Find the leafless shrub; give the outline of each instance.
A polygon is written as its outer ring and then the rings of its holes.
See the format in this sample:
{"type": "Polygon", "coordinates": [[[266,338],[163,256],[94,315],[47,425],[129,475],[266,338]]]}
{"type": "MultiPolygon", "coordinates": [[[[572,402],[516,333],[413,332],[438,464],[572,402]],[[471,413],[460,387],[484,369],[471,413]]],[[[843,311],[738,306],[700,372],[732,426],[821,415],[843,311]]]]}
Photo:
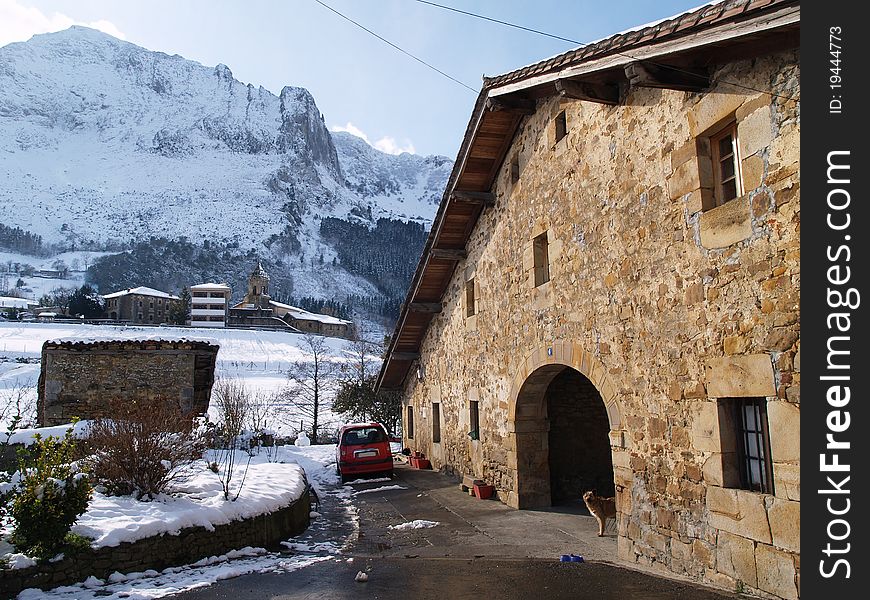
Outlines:
{"type": "MultiPolygon", "coordinates": [[[[212,405],[216,409],[218,421],[213,452],[216,460],[209,467],[220,476],[224,498],[230,499],[236,467],[236,450],[242,446],[241,436],[245,423],[250,417],[252,401],[250,393],[241,381],[233,379],[218,379],[212,389],[212,405]]],[[[252,456],[249,452],[241,479],[232,498],[234,502],[240,495],[252,456]]]]}
{"type": "Polygon", "coordinates": [[[109,402],[108,413],[111,417],[94,418],[90,426],[88,445],[91,455],[85,460],[96,483],[112,495],[135,495],[136,499],[151,498],[169,490],[171,484],[184,482],[191,475],[193,464],[201,459],[207,447],[193,415],[185,414],[173,401],[158,399],[150,402],[115,399],[109,402]]]}

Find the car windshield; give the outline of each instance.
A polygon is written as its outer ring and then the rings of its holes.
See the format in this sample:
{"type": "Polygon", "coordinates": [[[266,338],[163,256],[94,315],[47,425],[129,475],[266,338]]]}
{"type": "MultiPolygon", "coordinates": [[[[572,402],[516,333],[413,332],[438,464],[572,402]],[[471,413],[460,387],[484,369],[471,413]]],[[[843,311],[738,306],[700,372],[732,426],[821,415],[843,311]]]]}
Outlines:
{"type": "Polygon", "coordinates": [[[353,429],[346,431],[343,437],[342,443],[346,445],[353,445],[377,443],[387,441],[382,429],[374,427],[353,429]]]}

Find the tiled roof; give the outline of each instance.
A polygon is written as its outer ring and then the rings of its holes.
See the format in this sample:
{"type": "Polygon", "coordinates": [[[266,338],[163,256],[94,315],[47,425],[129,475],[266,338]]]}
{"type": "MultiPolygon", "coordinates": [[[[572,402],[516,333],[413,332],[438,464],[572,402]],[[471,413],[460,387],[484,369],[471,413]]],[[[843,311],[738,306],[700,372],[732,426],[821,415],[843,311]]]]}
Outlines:
{"type": "Polygon", "coordinates": [[[484,80],[484,88],[491,89],[561,69],[567,66],[608,55],[625,53],[636,47],[649,45],[676,36],[683,36],[694,30],[705,29],[737,18],[745,13],[777,8],[781,5],[793,3],[793,0],[726,0],[715,4],[709,4],[702,7],[650,25],[617,34],[513,71],[484,80]]]}

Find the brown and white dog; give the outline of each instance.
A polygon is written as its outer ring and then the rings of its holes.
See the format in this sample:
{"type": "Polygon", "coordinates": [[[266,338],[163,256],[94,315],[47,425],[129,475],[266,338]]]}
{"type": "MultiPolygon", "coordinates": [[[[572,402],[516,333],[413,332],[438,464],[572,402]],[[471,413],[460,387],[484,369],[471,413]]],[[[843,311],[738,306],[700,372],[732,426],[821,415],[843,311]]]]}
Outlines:
{"type": "Polygon", "coordinates": [[[596,495],[593,491],[587,491],[582,496],[583,500],[591,514],[595,517],[599,525],[599,529],[598,536],[604,536],[605,525],[607,518],[615,518],[616,514],[615,505],[615,497],[604,497],[596,495]]]}

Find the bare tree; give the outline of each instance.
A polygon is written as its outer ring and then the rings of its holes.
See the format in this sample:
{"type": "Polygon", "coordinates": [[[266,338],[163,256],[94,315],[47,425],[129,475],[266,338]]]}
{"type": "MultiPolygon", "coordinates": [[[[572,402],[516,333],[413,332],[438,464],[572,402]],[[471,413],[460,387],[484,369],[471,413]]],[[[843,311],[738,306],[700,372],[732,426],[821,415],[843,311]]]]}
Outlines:
{"type": "Polygon", "coordinates": [[[16,379],[10,387],[0,388],[0,423],[6,423],[9,433],[19,428],[32,426],[36,417],[36,389],[33,383],[22,382],[16,379]]]}
{"type": "Polygon", "coordinates": [[[330,353],[329,347],[323,337],[306,334],[302,346],[308,355],[307,360],[297,361],[288,372],[288,383],[283,395],[285,402],[293,409],[296,414],[308,419],[310,423],[310,437],[312,443],[317,443],[319,430],[334,424],[322,422],[322,418],[327,410],[331,415],[331,406],[340,373],[340,365],[330,353]]]}

